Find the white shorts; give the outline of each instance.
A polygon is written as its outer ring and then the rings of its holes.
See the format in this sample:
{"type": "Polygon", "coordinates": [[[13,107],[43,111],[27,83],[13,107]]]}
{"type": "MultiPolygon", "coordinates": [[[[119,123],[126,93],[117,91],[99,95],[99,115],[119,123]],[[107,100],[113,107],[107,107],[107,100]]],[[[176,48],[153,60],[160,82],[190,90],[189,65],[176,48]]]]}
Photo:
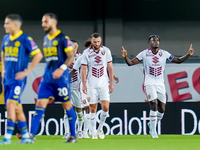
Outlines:
{"type": "Polygon", "coordinates": [[[85,93],[84,94],[81,88],[80,93],[81,100],[83,107],[89,106],[89,102],[88,101],[89,99],[85,93]]]}
{"type": "Polygon", "coordinates": [[[98,103],[99,99],[101,102],[101,100],[105,100],[110,101],[110,99],[109,88],[107,87],[100,87],[102,88],[98,88],[92,89],[88,88],[87,95],[89,97],[90,101],[89,103],[91,104],[95,104],[98,103]]]}
{"type": "Polygon", "coordinates": [[[79,93],[78,89],[71,89],[71,94],[72,102],[73,106],[74,106],[78,108],[83,108],[82,103],[80,97],[80,91],[79,93]]]}
{"type": "Polygon", "coordinates": [[[163,85],[146,85],[145,88],[147,96],[147,98],[150,102],[151,101],[155,99],[157,99],[164,103],[166,103],[166,93],[165,86],[163,85]]]}

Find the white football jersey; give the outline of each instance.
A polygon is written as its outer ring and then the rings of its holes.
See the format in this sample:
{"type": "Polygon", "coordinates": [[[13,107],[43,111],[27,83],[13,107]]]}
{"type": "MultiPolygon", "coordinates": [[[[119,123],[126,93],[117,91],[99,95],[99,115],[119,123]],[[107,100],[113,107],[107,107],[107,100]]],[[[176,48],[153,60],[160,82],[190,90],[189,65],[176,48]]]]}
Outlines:
{"type": "MultiPolygon", "coordinates": [[[[80,72],[81,71],[77,70],[76,71],[72,78],[71,79],[71,88],[74,89],[78,89],[79,88],[80,80],[81,82],[80,77],[80,72]]],[[[73,67],[76,62],[81,55],[80,53],[77,53],[74,58],[74,59],[73,63],[69,66],[69,71],[71,72],[73,69],[73,67]]]]}
{"type": "Polygon", "coordinates": [[[112,58],[110,50],[106,47],[105,46],[101,46],[99,51],[97,54],[92,48],[92,47],[89,48],[84,51],[82,57],[81,65],[87,65],[87,82],[86,84],[88,88],[93,88],[104,87],[109,85],[109,79],[107,69],[107,64],[110,62],[112,62],[112,58]]]}
{"type": "Polygon", "coordinates": [[[160,49],[158,51],[156,54],[152,53],[151,49],[147,49],[139,53],[136,57],[139,61],[143,61],[144,69],[144,85],[163,85],[164,83],[164,73],[166,61],[167,58],[170,62],[175,57],[168,52],[164,50],[160,49]]]}

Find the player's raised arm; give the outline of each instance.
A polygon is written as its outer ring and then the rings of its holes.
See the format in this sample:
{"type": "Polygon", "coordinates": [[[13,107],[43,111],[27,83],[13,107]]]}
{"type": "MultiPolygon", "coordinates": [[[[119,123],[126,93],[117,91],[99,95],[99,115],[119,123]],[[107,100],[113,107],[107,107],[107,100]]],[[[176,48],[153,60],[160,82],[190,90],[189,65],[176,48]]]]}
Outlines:
{"type": "Polygon", "coordinates": [[[171,62],[176,63],[181,63],[188,59],[192,54],[193,56],[194,51],[192,47],[192,44],[191,44],[187,54],[179,58],[175,57],[173,58],[171,62]]]}
{"type": "Polygon", "coordinates": [[[128,66],[134,65],[139,63],[139,60],[136,58],[135,58],[131,60],[129,59],[127,55],[128,55],[127,51],[125,50],[123,46],[122,47],[122,53],[121,54],[124,58],[128,66]]]}

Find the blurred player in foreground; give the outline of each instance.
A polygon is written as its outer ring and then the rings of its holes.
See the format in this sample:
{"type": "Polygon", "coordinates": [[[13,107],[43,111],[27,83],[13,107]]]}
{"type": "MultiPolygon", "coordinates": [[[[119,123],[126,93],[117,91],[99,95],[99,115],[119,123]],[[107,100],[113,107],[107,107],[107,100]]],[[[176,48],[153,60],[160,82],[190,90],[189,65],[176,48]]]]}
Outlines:
{"type": "Polygon", "coordinates": [[[144,50],[137,55],[134,59],[130,60],[127,56],[127,51],[122,46],[122,55],[125,59],[126,62],[129,66],[138,64],[141,61],[143,61],[144,69],[144,73],[145,79],[144,84],[148,100],[149,100],[150,112],[150,121],[148,124],[152,138],[158,138],[158,136],[156,130],[156,126],[158,122],[162,120],[165,111],[166,101],[166,92],[164,82],[164,73],[166,61],[166,59],[174,63],[181,63],[188,59],[189,56],[193,55],[194,51],[191,43],[188,53],[182,57],[178,58],[172,55],[168,52],[164,50],[159,48],[160,39],[158,35],[151,35],[148,40],[148,42],[150,46],[151,47],[145,50],[144,50]]]}
{"type": "Polygon", "coordinates": [[[99,33],[93,33],[91,36],[91,46],[87,49],[84,52],[82,56],[81,65],[82,65],[81,74],[83,87],[82,88],[83,92],[87,95],[90,106],[90,119],[92,135],[92,139],[98,139],[97,136],[98,134],[100,138],[104,140],[105,136],[102,129],[106,119],[108,116],[109,107],[110,101],[110,95],[114,90],[113,78],[114,74],[114,70],[112,64],[112,58],[110,50],[106,47],[101,45],[101,41],[102,41],[101,37],[99,33]],[[96,115],[98,99],[100,99],[101,103],[102,111],[100,117],[100,123],[96,134],[96,115]],[[107,69],[108,67],[108,72],[107,74],[107,69]],[[87,68],[88,70],[86,74],[86,72],[87,68]],[[109,78],[108,75],[109,72],[109,78]],[[87,74],[87,79],[86,77],[87,74]]]}
{"type": "Polygon", "coordinates": [[[27,124],[26,120],[21,103],[20,97],[25,87],[26,83],[26,77],[40,61],[43,57],[40,50],[31,37],[21,31],[22,19],[19,14],[11,14],[5,17],[4,27],[7,34],[4,36],[2,44],[2,51],[1,55],[2,65],[2,76],[4,87],[5,105],[7,108],[7,130],[2,141],[1,140],[0,145],[11,144],[11,139],[14,129],[16,123],[18,127],[21,132],[22,136],[20,144],[28,144],[32,142],[27,129],[27,124]],[[29,55],[34,56],[32,62],[28,68],[29,59],[29,55]]]}
{"type": "Polygon", "coordinates": [[[35,113],[32,120],[31,125],[31,135],[34,137],[31,139],[35,140],[35,136],[37,133],[40,124],[40,120],[41,120],[45,112],[45,107],[46,109],[49,99],[56,99],[54,100],[62,102],[63,107],[66,111],[67,117],[68,115],[71,137],[65,142],[72,143],[77,142],[75,131],[76,114],[73,107],[71,102],[70,77],[69,71],[68,67],[73,63],[74,57],[73,48],[68,36],[64,35],[57,27],[57,22],[58,20],[56,15],[52,13],[46,13],[42,18],[42,26],[47,34],[44,38],[43,49],[46,62],[45,72],[42,79],[39,87],[38,96],[38,100],[35,109],[35,113]]]}

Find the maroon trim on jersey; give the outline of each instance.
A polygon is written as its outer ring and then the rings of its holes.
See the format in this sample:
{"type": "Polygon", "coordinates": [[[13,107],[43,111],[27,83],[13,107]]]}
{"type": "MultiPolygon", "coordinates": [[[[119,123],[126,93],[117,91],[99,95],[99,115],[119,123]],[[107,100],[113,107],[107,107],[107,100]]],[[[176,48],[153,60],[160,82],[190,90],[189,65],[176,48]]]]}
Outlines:
{"type": "Polygon", "coordinates": [[[80,64],[83,66],[87,66],[87,64],[80,64]]]}
{"type": "Polygon", "coordinates": [[[158,48],[158,52],[157,53],[153,53],[151,49],[152,48],[147,49],[155,55],[160,51],[160,48],[158,48]]]}
{"type": "Polygon", "coordinates": [[[113,61],[108,61],[110,62],[106,62],[109,63],[113,61]]]}
{"type": "Polygon", "coordinates": [[[140,62],[142,60],[139,60],[136,56],[136,59],[140,62]]]}
{"type": "Polygon", "coordinates": [[[72,68],[73,70],[78,71],[76,69],[72,68]]]}
{"type": "Polygon", "coordinates": [[[79,54],[78,50],[76,53],[77,54],[79,54]]]}

